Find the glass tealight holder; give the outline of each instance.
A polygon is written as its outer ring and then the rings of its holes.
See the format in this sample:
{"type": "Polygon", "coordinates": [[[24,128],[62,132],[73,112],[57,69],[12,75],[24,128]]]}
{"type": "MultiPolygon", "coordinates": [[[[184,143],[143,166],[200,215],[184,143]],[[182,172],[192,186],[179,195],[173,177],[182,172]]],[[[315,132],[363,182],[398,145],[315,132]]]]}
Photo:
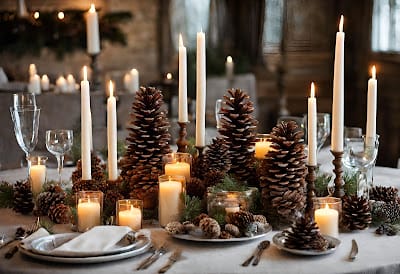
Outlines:
{"type": "Polygon", "coordinates": [[[77,228],[79,232],[84,232],[92,228],[101,224],[101,219],[103,207],[103,193],[100,191],[81,191],[77,193],[77,224],[78,224],[77,228]]]}
{"type": "Polygon", "coordinates": [[[29,166],[29,176],[31,187],[32,192],[35,197],[41,192],[43,185],[46,181],[46,163],[48,159],[48,157],[44,156],[30,156],[29,161],[30,162],[29,166]]]}
{"type": "Polygon", "coordinates": [[[342,203],[340,198],[332,197],[317,197],[313,199],[314,211],[314,217],[322,235],[326,235],[338,238],[339,234],[339,226],[341,218],[342,208],[342,203]]]}
{"type": "Polygon", "coordinates": [[[164,170],[164,174],[167,175],[180,175],[185,177],[187,183],[190,179],[191,167],[192,158],[190,154],[186,153],[176,152],[177,153],[172,153],[166,154],[163,158],[164,170]]]}
{"type": "Polygon", "coordinates": [[[169,223],[173,221],[179,221],[183,210],[185,206],[184,199],[185,195],[186,181],[184,176],[178,175],[160,175],[159,178],[159,203],[158,210],[159,222],[160,226],[165,227],[169,223]]]}
{"type": "Polygon", "coordinates": [[[117,225],[122,226],[129,226],[132,230],[137,231],[142,228],[143,204],[143,200],[133,199],[125,199],[123,200],[118,200],[116,204],[116,211],[117,225]]]}
{"type": "Polygon", "coordinates": [[[273,148],[269,147],[271,146],[271,142],[269,140],[268,134],[257,134],[254,149],[254,154],[255,158],[259,160],[263,160],[268,152],[273,148]]]}

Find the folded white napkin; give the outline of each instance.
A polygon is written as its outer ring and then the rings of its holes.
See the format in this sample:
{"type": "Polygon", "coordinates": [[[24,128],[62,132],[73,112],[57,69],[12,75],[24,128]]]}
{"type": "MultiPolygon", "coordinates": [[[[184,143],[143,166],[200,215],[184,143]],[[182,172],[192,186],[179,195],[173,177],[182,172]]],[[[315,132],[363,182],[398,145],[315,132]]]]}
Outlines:
{"type": "Polygon", "coordinates": [[[33,240],[43,237],[48,236],[50,235],[48,231],[47,230],[43,228],[39,228],[38,230],[27,237],[20,242],[24,244],[21,246],[27,249],[31,249],[30,244],[33,240]]]}
{"type": "Polygon", "coordinates": [[[103,251],[109,251],[113,249],[116,245],[127,233],[131,231],[131,228],[126,226],[97,226],[80,235],[56,248],[51,251],[50,254],[60,256],[66,255],[81,254],[101,253],[103,251]]]}

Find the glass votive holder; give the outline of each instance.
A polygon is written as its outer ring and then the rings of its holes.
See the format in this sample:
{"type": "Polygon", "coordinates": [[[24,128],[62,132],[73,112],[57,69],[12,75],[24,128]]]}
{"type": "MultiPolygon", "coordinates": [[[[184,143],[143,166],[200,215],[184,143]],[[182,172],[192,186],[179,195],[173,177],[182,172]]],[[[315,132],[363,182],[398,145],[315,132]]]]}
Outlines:
{"type": "Polygon", "coordinates": [[[159,178],[159,204],[158,208],[159,220],[160,226],[164,227],[169,223],[173,221],[179,221],[183,210],[185,205],[184,200],[186,184],[185,181],[185,177],[180,175],[160,175],[159,178]]]}
{"type": "Polygon", "coordinates": [[[166,154],[163,158],[164,170],[164,174],[172,176],[173,175],[180,175],[185,177],[187,183],[190,179],[191,165],[192,158],[190,154],[186,153],[177,152],[175,153],[170,153],[166,154]]]}
{"type": "Polygon", "coordinates": [[[29,179],[31,184],[31,188],[32,192],[35,197],[41,192],[43,185],[46,181],[46,163],[48,159],[48,157],[44,156],[31,156],[29,159],[29,179]]]}
{"type": "Polygon", "coordinates": [[[269,140],[268,134],[257,134],[254,149],[254,155],[256,159],[260,160],[264,159],[266,155],[271,149],[271,147],[270,147],[272,143],[269,140]]]}
{"type": "Polygon", "coordinates": [[[314,211],[314,217],[322,235],[326,235],[338,238],[339,234],[339,230],[340,218],[342,210],[342,203],[340,198],[332,197],[317,197],[313,199],[314,211]]]}
{"type": "Polygon", "coordinates": [[[117,225],[122,226],[129,226],[132,230],[137,231],[142,228],[142,220],[143,204],[143,200],[133,199],[126,199],[122,200],[118,200],[116,204],[116,211],[117,225]]]}
{"type": "Polygon", "coordinates": [[[77,220],[78,228],[77,226],[79,232],[84,232],[90,229],[95,226],[101,225],[101,220],[103,205],[103,193],[100,191],[81,191],[77,193],[77,220]]]}

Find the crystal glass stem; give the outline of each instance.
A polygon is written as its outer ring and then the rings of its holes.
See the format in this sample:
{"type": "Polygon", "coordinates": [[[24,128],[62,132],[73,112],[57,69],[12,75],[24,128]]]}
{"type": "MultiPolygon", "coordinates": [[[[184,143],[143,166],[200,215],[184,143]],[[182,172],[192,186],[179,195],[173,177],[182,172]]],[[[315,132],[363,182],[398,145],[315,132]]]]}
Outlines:
{"type": "Polygon", "coordinates": [[[61,186],[62,182],[62,175],[61,175],[62,173],[64,161],[64,156],[63,154],[58,154],[56,157],[57,159],[58,169],[59,183],[61,186]]]}

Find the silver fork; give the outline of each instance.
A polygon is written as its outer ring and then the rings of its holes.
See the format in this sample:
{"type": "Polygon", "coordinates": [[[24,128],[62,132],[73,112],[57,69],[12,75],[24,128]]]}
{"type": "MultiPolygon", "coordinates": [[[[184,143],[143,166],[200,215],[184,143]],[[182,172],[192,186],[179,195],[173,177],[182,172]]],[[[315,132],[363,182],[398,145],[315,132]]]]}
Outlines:
{"type": "Polygon", "coordinates": [[[146,269],[156,261],[163,255],[167,253],[168,252],[166,246],[163,244],[160,248],[156,250],[154,254],[151,256],[147,262],[143,264],[141,268],[138,269],[146,269]]]}

